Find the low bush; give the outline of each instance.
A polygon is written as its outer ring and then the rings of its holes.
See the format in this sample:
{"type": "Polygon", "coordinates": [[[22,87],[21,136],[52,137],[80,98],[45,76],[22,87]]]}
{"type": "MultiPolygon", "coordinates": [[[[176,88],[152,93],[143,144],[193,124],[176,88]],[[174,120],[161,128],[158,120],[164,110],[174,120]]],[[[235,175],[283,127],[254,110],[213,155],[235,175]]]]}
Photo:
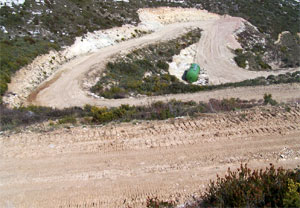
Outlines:
{"type": "Polygon", "coordinates": [[[298,182],[294,182],[294,180],[290,179],[288,179],[288,190],[285,194],[283,199],[283,203],[284,207],[300,207],[300,183],[298,182]]]}
{"type": "Polygon", "coordinates": [[[270,70],[273,68],[268,64],[274,63],[278,63],[278,68],[292,68],[299,67],[300,63],[300,59],[299,55],[300,51],[300,44],[299,46],[300,39],[298,35],[287,32],[282,34],[279,42],[277,43],[267,35],[258,31],[248,24],[245,24],[245,30],[242,32],[237,34],[242,49],[237,49],[234,51],[236,55],[234,59],[238,66],[244,68],[247,66],[247,69],[252,70],[270,70]]]}
{"type": "Polygon", "coordinates": [[[58,121],[61,123],[72,123],[76,121],[75,117],[82,117],[88,114],[82,109],[77,107],[69,108],[62,110],[50,108],[48,107],[32,106],[10,109],[0,104],[0,130],[7,130],[12,129],[16,127],[29,125],[55,119],[62,119],[58,121]]]}
{"type": "Polygon", "coordinates": [[[195,116],[200,113],[210,113],[226,111],[231,111],[241,109],[247,109],[260,104],[256,102],[250,102],[232,98],[228,99],[218,100],[212,99],[207,103],[199,102],[201,103],[189,102],[184,102],[173,100],[169,102],[165,103],[160,101],[151,104],[147,106],[133,106],[123,105],[117,108],[110,108],[112,109],[87,106],[86,105],[85,109],[89,115],[93,118],[92,122],[97,123],[104,123],[112,121],[129,121],[134,119],[141,120],[162,120],[175,117],[184,116],[195,116]]]}
{"type": "Polygon", "coordinates": [[[238,66],[242,68],[246,68],[247,64],[246,65],[247,58],[245,54],[243,54],[243,50],[239,49],[236,49],[235,51],[236,57],[235,55],[234,59],[238,66]]]}
{"type": "MultiPolygon", "coordinates": [[[[186,84],[179,81],[175,76],[168,74],[164,74],[159,76],[155,75],[143,78],[143,80],[139,80],[127,79],[124,89],[120,88],[119,90],[122,92],[122,96],[115,95],[113,89],[103,90],[102,84],[100,82],[95,86],[92,89],[93,92],[98,92],[102,96],[106,98],[117,98],[115,97],[123,98],[127,97],[131,94],[142,94],[150,96],[157,95],[171,94],[186,93],[191,93],[195,92],[222,89],[234,87],[257,86],[276,84],[291,83],[300,83],[300,71],[296,71],[296,72],[277,75],[278,76],[271,75],[266,78],[264,77],[260,77],[253,79],[245,80],[240,82],[220,84],[221,85],[210,85],[202,86],[190,84],[186,84]]],[[[123,83],[123,81],[120,82],[123,83]]]]}
{"type": "Polygon", "coordinates": [[[58,123],[61,124],[76,124],[77,121],[75,117],[71,116],[67,116],[61,119],[59,119],[58,123]]]}
{"type": "Polygon", "coordinates": [[[299,207],[299,197],[300,189],[293,186],[293,184],[300,182],[300,170],[293,171],[291,170],[285,170],[282,168],[275,169],[274,165],[270,164],[270,167],[265,170],[252,170],[245,165],[241,165],[240,169],[236,171],[232,171],[229,169],[226,176],[222,178],[218,176],[216,181],[210,183],[206,192],[203,196],[201,206],[208,207],[283,207],[286,205],[290,205],[293,207],[299,207]]]}
{"type": "MultiPolygon", "coordinates": [[[[271,163],[269,168],[257,170],[252,170],[245,165],[241,164],[240,168],[236,171],[228,170],[227,174],[223,177],[217,176],[217,181],[211,181],[205,193],[201,197],[179,206],[185,208],[216,207],[300,207],[300,169],[292,170],[288,170],[281,168],[276,169],[271,163]]],[[[163,201],[156,198],[147,198],[147,207],[156,208],[164,207],[173,208],[178,207],[174,201],[163,201]]]]}
{"type": "Polygon", "coordinates": [[[272,95],[270,94],[264,94],[264,103],[265,105],[269,104],[273,106],[277,104],[277,101],[273,99],[272,100],[272,95]]]}
{"type": "Polygon", "coordinates": [[[233,98],[231,99],[227,99],[219,100],[211,99],[208,103],[184,102],[173,100],[167,103],[161,102],[156,102],[146,106],[136,106],[122,105],[119,107],[110,108],[102,107],[98,107],[87,105],[83,108],[76,107],[72,108],[68,108],[61,110],[47,107],[31,106],[12,109],[9,109],[2,105],[0,105],[0,124],[1,130],[5,130],[12,129],[19,126],[24,126],[40,122],[51,120],[58,120],[58,124],[63,124],[68,123],[75,124],[78,117],[79,118],[86,118],[81,122],[86,122],[92,124],[102,124],[114,121],[127,122],[135,119],[140,120],[160,120],[182,116],[195,116],[200,113],[211,113],[223,111],[229,111],[250,108],[260,104],[256,102],[251,102],[233,98]]]}

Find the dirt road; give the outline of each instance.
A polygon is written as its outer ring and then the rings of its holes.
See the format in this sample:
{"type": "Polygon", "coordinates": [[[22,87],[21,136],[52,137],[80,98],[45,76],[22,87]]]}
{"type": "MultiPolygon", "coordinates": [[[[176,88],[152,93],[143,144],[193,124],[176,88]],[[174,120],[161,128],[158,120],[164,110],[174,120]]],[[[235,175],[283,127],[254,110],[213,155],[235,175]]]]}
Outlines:
{"type": "MultiPolygon", "coordinates": [[[[227,16],[216,20],[210,20],[193,22],[179,23],[166,25],[159,30],[153,33],[140,38],[131,40],[112,46],[101,49],[98,52],[77,58],[70,62],[62,65],[58,75],[54,75],[30,96],[29,101],[31,103],[39,105],[56,107],[60,108],[74,106],[83,106],[84,104],[103,105],[111,106],[116,103],[125,103],[136,104],[141,103],[139,99],[113,101],[97,99],[88,95],[82,86],[82,81],[92,69],[99,71],[103,70],[110,56],[121,52],[124,53],[131,49],[159,41],[167,40],[178,36],[184,32],[184,28],[189,28],[193,26],[202,28],[204,31],[198,46],[198,52],[196,57],[196,61],[207,70],[210,80],[214,84],[239,81],[260,76],[266,76],[270,74],[277,74],[283,72],[254,72],[239,68],[231,59],[233,55],[228,47],[233,48],[239,47],[238,43],[234,38],[233,34],[241,25],[244,20],[240,18],[227,16]]],[[[181,99],[182,95],[174,95],[172,98],[181,99]]],[[[201,93],[189,96],[192,98],[201,96],[201,93]]],[[[146,101],[149,101],[162,98],[150,98],[146,101]]],[[[253,93],[253,89],[243,94],[253,93]]],[[[229,94],[228,96],[235,96],[229,94]]]]}
{"type": "MultiPolygon", "coordinates": [[[[9,135],[0,134],[0,207],[143,207],[148,196],[157,196],[161,199],[178,199],[180,203],[200,194],[210,179],[215,179],[216,174],[223,175],[228,167],[235,168],[242,162],[247,162],[250,167],[257,168],[266,167],[270,163],[288,168],[296,168],[300,163],[300,110],[299,106],[286,111],[280,107],[267,108],[256,108],[244,111],[219,114],[203,114],[196,118],[180,118],[163,121],[120,123],[112,123],[106,126],[61,128],[49,132],[42,128],[37,132],[26,131],[9,135]]],[[[287,84],[267,86],[226,89],[207,92],[114,100],[97,99],[89,96],[83,86],[83,80],[95,71],[101,71],[110,57],[121,52],[125,53],[134,48],[156,42],[174,38],[185,32],[185,28],[197,26],[203,29],[202,37],[198,45],[198,51],[195,60],[206,69],[213,84],[238,81],[270,74],[265,72],[251,72],[237,67],[231,60],[233,56],[229,48],[240,47],[232,34],[240,27],[243,19],[228,16],[220,18],[194,22],[179,23],[167,25],[151,34],[101,49],[97,52],[76,58],[65,64],[49,79],[40,86],[29,98],[30,103],[61,108],[88,104],[106,106],[118,106],[122,104],[141,105],[160,100],[165,101],[172,99],[206,101],[212,98],[218,99],[236,97],[242,99],[261,99],[265,93],[271,93],[277,101],[290,101],[300,97],[300,84],[287,84]]]]}
{"type": "Polygon", "coordinates": [[[78,127],[67,129],[60,129],[50,132],[29,132],[0,137],[0,207],[124,207],[129,206],[142,208],[147,196],[157,196],[163,199],[173,199],[178,198],[180,202],[188,199],[193,195],[197,196],[210,179],[215,179],[217,173],[221,175],[225,173],[228,167],[234,168],[239,166],[240,162],[248,162],[250,167],[258,168],[267,166],[271,163],[289,168],[296,168],[300,163],[300,107],[293,107],[288,113],[282,108],[256,108],[241,112],[235,112],[220,114],[202,115],[198,118],[181,118],[164,121],[112,124],[102,127],[78,127]]]}

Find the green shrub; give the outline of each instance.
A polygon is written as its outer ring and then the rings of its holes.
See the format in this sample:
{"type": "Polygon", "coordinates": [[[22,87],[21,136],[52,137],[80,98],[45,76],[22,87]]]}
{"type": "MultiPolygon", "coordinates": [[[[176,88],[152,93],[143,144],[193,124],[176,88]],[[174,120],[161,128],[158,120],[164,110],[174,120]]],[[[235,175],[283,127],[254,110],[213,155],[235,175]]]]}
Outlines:
{"type": "Polygon", "coordinates": [[[258,57],[256,59],[258,60],[256,60],[260,67],[265,70],[267,69],[271,69],[271,66],[264,62],[260,56],[256,56],[258,57]]]}
{"type": "Polygon", "coordinates": [[[14,40],[10,40],[4,39],[0,41],[0,49],[1,47],[0,54],[0,95],[3,95],[7,89],[7,83],[9,83],[11,75],[13,74],[22,67],[30,63],[37,55],[41,54],[46,53],[51,49],[59,50],[59,46],[55,44],[43,40],[37,39],[27,36],[23,38],[15,38],[14,40]]]}
{"type": "Polygon", "coordinates": [[[265,105],[269,104],[273,106],[276,105],[277,105],[277,101],[273,99],[272,100],[272,95],[270,94],[264,94],[264,103],[265,105]]]}
{"type": "Polygon", "coordinates": [[[288,190],[285,194],[283,199],[283,203],[284,207],[300,207],[300,183],[295,182],[291,179],[288,179],[288,190]]]}
{"type": "Polygon", "coordinates": [[[76,124],[77,121],[75,117],[71,116],[67,116],[63,118],[58,121],[59,124],[68,124],[66,123],[72,124],[76,124]]]}
{"type": "Polygon", "coordinates": [[[243,50],[241,49],[236,49],[235,52],[237,56],[235,57],[234,58],[235,61],[238,66],[242,68],[246,68],[247,64],[246,63],[247,58],[246,57],[244,53],[243,55],[243,50]]]}
{"type": "Polygon", "coordinates": [[[295,194],[295,188],[288,184],[289,180],[293,180],[295,182],[300,182],[300,170],[295,171],[285,170],[281,168],[275,169],[274,165],[270,164],[270,168],[266,168],[266,170],[252,170],[247,167],[247,165],[242,165],[235,173],[229,169],[226,176],[222,178],[218,176],[216,181],[210,183],[203,197],[203,201],[202,206],[209,207],[283,207],[285,203],[289,204],[290,202],[294,203],[294,196],[299,195],[300,190],[297,190],[295,194]],[[293,190],[289,190],[290,186],[293,190]],[[286,199],[284,203],[284,198],[286,199]]]}
{"type": "Polygon", "coordinates": [[[167,62],[160,60],[157,62],[157,67],[166,71],[168,70],[169,66],[167,62]]]}

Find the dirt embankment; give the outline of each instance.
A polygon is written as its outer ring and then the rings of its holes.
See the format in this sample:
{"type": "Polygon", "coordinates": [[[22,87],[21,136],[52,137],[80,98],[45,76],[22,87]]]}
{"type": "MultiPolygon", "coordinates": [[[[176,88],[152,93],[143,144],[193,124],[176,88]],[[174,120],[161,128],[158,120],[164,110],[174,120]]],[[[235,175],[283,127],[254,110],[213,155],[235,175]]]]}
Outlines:
{"type": "Polygon", "coordinates": [[[60,129],[50,132],[26,132],[0,137],[0,206],[31,207],[142,207],[146,200],[147,196],[157,196],[162,199],[178,199],[180,203],[194,196],[198,196],[211,179],[215,179],[217,173],[223,175],[228,167],[235,168],[242,162],[247,162],[251,168],[267,167],[269,163],[288,168],[296,168],[300,163],[300,107],[293,107],[288,111],[277,106],[276,108],[255,108],[240,112],[201,115],[197,118],[180,118],[163,121],[112,124],[102,127],[78,127],[67,129],[60,129]]]}

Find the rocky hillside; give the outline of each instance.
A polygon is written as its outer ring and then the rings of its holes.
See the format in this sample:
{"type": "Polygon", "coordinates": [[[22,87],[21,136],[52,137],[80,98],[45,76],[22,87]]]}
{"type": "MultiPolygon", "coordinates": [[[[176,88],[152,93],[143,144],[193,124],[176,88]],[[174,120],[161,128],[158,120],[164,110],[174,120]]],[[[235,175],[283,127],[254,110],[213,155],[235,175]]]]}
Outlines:
{"type": "MultiPolygon", "coordinates": [[[[0,9],[0,66],[1,70],[0,79],[0,95],[3,95],[7,88],[7,84],[10,80],[11,75],[23,66],[28,64],[37,56],[47,52],[52,49],[59,50],[60,48],[73,43],[76,37],[81,36],[89,32],[119,26],[125,24],[137,24],[139,21],[137,10],[143,7],[174,6],[201,8],[219,14],[228,14],[242,17],[257,27],[260,32],[268,36],[274,42],[282,31],[290,31],[292,37],[297,39],[296,34],[300,32],[300,28],[298,27],[299,19],[300,4],[293,0],[232,0],[224,1],[214,0],[158,1],[135,0],[125,1],[116,1],[108,0],[104,1],[88,0],[27,0],[22,4],[16,4],[12,3],[7,6],[2,5],[0,9]]],[[[285,56],[289,57],[289,51],[288,49],[285,56]]]]}

